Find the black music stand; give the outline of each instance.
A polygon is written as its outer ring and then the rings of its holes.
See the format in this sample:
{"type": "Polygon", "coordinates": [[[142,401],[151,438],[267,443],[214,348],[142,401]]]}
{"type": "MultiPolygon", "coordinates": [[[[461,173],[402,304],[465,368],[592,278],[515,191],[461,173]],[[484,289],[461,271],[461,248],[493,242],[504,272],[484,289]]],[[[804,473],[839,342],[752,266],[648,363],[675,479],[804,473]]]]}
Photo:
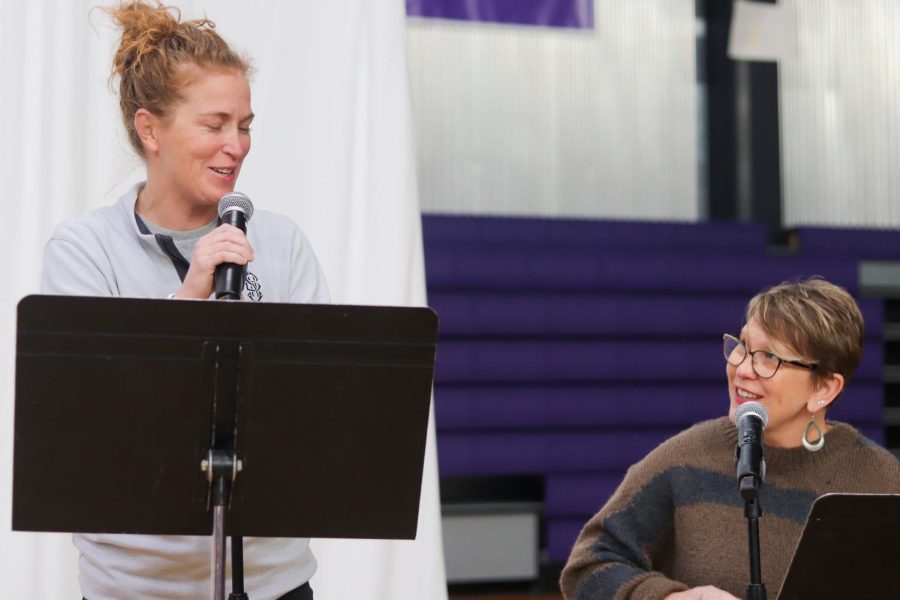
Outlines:
{"type": "Polygon", "coordinates": [[[826,494],[815,501],[778,597],[779,600],[805,600],[811,598],[819,600],[880,600],[900,597],[900,495],[838,494],[826,494]]]}
{"type": "Polygon", "coordinates": [[[416,532],[437,331],[437,317],[430,309],[414,308],[30,296],[19,302],[18,314],[12,526],[13,530],[174,535],[214,535],[214,594],[224,594],[224,535],[249,536],[414,539],[416,532]]]}

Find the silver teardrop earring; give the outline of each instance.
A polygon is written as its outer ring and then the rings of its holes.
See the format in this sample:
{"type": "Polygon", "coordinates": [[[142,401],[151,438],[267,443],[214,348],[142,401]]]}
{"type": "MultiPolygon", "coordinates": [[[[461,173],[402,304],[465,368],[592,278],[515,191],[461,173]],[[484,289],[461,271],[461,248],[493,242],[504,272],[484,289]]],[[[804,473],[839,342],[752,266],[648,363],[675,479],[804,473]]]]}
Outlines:
{"type": "Polygon", "coordinates": [[[801,439],[804,447],[811,452],[816,452],[822,449],[825,443],[824,433],[815,421],[813,413],[810,413],[810,420],[805,429],[801,439]],[[818,432],[818,439],[814,442],[809,441],[808,436],[812,427],[818,432]]]}

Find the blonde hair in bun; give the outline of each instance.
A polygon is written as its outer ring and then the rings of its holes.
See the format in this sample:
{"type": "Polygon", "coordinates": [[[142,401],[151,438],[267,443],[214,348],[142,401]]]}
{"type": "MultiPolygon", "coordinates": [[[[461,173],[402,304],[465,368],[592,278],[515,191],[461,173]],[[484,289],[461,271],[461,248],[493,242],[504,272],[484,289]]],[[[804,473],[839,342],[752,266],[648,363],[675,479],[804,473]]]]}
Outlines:
{"type": "Polygon", "coordinates": [[[134,113],[143,108],[164,119],[171,109],[181,98],[179,92],[189,79],[184,67],[190,65],[206,68],[233,70],[246,75],[251,70],[249,61],[231,49],[215,30],[215,23],[206,18],[182,21],[179,8],[156,2],[154,6],[140,0],[132,0],[113,7],[103,7],[122,31],[120,43],[113,59],[111,79],[119,77],[119,100],[122,116],[131,145],[140,156],[144,156],[143,144],[134,126],[134,113]]]}

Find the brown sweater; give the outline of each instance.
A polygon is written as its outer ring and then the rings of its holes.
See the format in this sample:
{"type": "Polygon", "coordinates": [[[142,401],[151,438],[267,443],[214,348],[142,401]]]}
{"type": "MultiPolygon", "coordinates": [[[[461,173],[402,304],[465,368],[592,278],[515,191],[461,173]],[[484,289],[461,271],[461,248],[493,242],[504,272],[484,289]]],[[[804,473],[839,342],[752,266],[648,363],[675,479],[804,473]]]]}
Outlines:
{"type": "MultiPolygon", "coordinates": [[[[656,600],[674,592],[702,585],[714,585],[742,599],[749,579],[747,524],[735,477],[734,456],[738,432],[726,417],[700,423],[664,442],[641,461],[630,468],[616,492],[582,530],[561,576],[563,596],[570,600],[656,600]]],[[[766,447],[767,476],[759,497],[763,514],[759,521],[762,577],[771,598],[778,594],[813,500],[826,492],[867,493],[900,493],[900,465],[894,456],[846,424],[830,422],[824,449],[814,454],[803,448],[786,449],[766,447]]]]}

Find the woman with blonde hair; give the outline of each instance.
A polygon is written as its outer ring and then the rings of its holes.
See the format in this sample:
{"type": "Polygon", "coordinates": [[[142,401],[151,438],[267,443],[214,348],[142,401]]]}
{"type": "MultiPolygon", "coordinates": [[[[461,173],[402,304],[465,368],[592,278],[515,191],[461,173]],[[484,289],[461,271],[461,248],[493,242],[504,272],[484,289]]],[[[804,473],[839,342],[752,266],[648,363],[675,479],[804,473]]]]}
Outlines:
{"type": "MultiPolygon", "coordinates": [[[[118,202],[60,225],[45,248],[42,288],[46,294],[206,299],[213,293],[215,268],[224,262],[248,266],[244,300],[325,303],[329,299],[327,286],[315,256],[304,234],[287,218],[256,209],[248,234],[217,219],[217,201],[233,190],[251,145],[250,128],[253,116],[248,78],[249,64],[217,34],[210,19],[182,20],[177,9],[134,0],[106,10],[123,32],[113,63],[113,74],[118,80],[121,114],[133,149],[146,163],[146,180],[135,184],[118,202]]],[[[87,600],[118,600],[124,598],[191,600],[210,595],[210,539],[205,537],[76,534],[82,593],[87,600]]],[[[306,539],[245,538],[244,546],[246,587],[252,600],[307,600],[313,597],[308,583],[317,566],[306,539]]]]}
{"type": "Polygon", "coordinates": [[[825,420],[825,414],[843,392],[860,363],[863,349],[863,320],[855,301],[845,290],[820,278],[781,283],[756,295],[748,304],[743,328],[738,335],[724,335],[724,353],[729,405],[728,416],[700,423],[664,442],[628,471],[618,490],[581,531],[562,574],[561,585],[565,598],[572,600],[730,600],[743,598],[749,579],[744,503],[735,480],[736,408],[751,401],[761,404],[770,416],[764,434],[766,469],[765,482],[758,492],[764,515],[759,521],[762,580],[776,598],[812,503],[820,495],[831,492],[860,493],[900,493],[900,465],[895,457],[846,424],[825,420]]]}

